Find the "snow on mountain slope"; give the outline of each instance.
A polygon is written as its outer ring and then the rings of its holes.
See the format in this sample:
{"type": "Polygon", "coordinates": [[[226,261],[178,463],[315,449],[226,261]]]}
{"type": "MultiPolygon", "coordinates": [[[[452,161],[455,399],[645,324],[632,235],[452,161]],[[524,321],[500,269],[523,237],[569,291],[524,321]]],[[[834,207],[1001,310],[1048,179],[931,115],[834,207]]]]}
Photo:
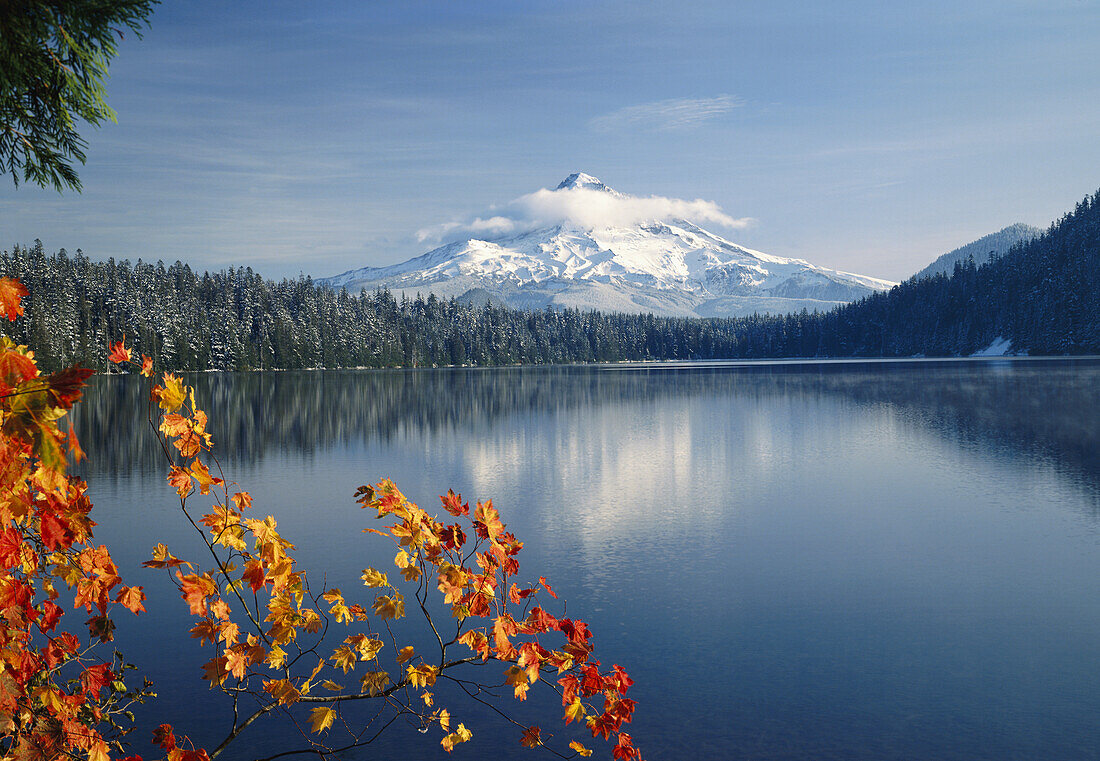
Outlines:
{"type": "MultiPolygon", "coordinates": [[[[358,269],[316,282],[351,291],[383,289],[410,296],[432,292],[443,298],[475,295],[522,308],[564,307],[683,316],[722,316],[828,308],[895,285],[889,281],[819,267],[799,259],[776,257],[737,245],[681,217],[637,219],[636,210],[689,210],[705,203],[652,198],[640,199],[617,192],[592,176],[576,172],[565,179],[554,191],[539,191],[528,198],[537,198],[539,208],[562,208],[558,219],[537,219],[524,226],[494,216],[496,227],[520,229],[452,242],[402,263],[386,267],[358,269]],[[589,213],[606,205],[607,215],[589,213]],[[606,223],[593,222],[602,215],[606,223]]],[[[714,207],[710,217],[724,218],[714,207]]]]}

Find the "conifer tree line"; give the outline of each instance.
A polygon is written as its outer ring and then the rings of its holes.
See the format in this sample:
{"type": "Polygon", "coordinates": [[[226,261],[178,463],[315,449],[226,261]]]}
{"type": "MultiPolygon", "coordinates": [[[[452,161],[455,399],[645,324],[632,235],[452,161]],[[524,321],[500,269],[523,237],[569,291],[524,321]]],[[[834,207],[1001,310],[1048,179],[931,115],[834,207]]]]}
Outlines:
{"type": "Polygon", "coordinates": [[[246,268],[198,274],[185,264],[94,262],[81,252],[46,254],[40,242],[0,253],[0,275],[19,278],[29,290],[25,314],[6,330],[13,339],[34,349],[42,367],[54,370],[76,362],[105,370],[108,343],[125,335],[136,351],[151,355],[159,367],[180,370],[227,370],[466,365],[495,365],[683,359],[969,355],[1000,339],[1011,341],[1014,351],[1035,354],[1100,354],[1100,198],[1098,191],[1036,238],[979,267],[972,260],[957,263],[953,273],[911,279],[890,290],[826,312],[716,319],[669,318],[563,310],[517,310],[493,304],[475,305],[430,296],[398,299],[388,292],[350,294],[316,285],[307,277],[273,282],[246,268]]]}
{"type": "Polygon", "coordinates": [[[734,327],[731,321],[667,320],[644,316],[611,315],[573,310],[519,311],[493,304],[474,306],[433,296],[399,299],[384,291],[354,295],[315,285],[308,276],[274,283],[246,268],[197,275],[187,264],[94,262],[80,252],[47,255],[37,240],[34,245],[0,253],[0,273],[21,280],[29,291],[24,314],[7,330],[13,339],[34,348],[41,367],[54,368],[78,362],[97,369],[106,369],[107,342],[125,337],[136,352],[150,355],[158,367],[180,370],[227,370],[466,365],[482,366],[729,356],[733,352],[734,327]]]}

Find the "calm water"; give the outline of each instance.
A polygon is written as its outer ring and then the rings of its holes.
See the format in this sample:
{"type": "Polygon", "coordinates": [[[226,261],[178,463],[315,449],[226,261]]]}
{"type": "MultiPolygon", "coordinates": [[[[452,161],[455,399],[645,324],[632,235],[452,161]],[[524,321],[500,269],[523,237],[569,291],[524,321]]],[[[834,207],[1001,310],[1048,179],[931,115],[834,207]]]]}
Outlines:
{"type": "MultiPolygon", "coordinates": [[[[425,507],[450,486],[468,498],[491,498],[524,544],[522,573],[547,575],[570,604],[569,614],[590,621],[601,658],[630,668],[639,705],[632,733],[650,759],[1100,759],[1100,361],[985,361],[283,373],[193,376],[228,471],[299,547],[302,565],[353,591],[362,567],[393,555],[358,531],[368,521],[351,499],[356,486],[388,476],[425,507]]],[[[198,558],[144,428],[142,391],[133,378],[100,378],[78,414],[100,538],[112,544],[126,580],[146,586],[149,614],[120,626],[119,646],[170,696],[139,716],[145,728],[167,720],[212,747],[228,731],[229,715],[198,679],[198,664],[208,657],[186,634],[190,618],[166,578],[138,567],[156,540],[198,558]]],[[[465,757],[529,757],[512,734],[455,703],[451,711],[476,732],[465,757]]],[[[350,758],[443,758],[434,739],[399,727],[377,747],[350,758]]],[[[235,759],[271,754],[291,740],[258,724],[237,742],[235,759]]],[[[134,750],[149,753],[144,727],[134,750]]]]}

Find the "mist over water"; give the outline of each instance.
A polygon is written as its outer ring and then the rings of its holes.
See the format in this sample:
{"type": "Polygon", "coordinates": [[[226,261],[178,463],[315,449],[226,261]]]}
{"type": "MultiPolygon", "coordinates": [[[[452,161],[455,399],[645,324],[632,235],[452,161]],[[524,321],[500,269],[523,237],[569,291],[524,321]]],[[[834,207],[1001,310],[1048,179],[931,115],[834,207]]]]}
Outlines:
{"type": "MultiPolygon", "coordinates": [[[[390,551],[359,532],[371,522],[351,498],[357,485],[388,477],[428,510],[449,487],[472,499],[490,498],[522,541],[521,575],[547,575],[569,603],[569,615],[589,621],[600,657],[630,669],[639,706],[631,732],[648,758],[881,759],[1083,759],[1099,757],[1100,661],[1100,361],[1002,361],[803,363],[191,375],[228,477],[253,493],[258,514],[275,513],[281,531],[299,546],[300,565],[349,593],[365,565],[389,563],[390,551]]],[[[99,377],[76,412],[100,539],[112,545],[126,582],[146,585],[148,614],[120,624],[119,647],[154,678],[166,699],[138,717],[148,727],[168,720],[212,746],[228,732],[229,714],[199,679],[198,665],[209,656],[187,637],[189,615],[166,578],[138,567],[156,541],[166,541],[176,555],[201,558],[167,484],[145,418],[145,392],[137,378],[99,377]]],[[[522,757],[517,736],[452,700],[451,713],[473,727],[479,757],[522,757]]],[[[375,748],[350,757],[443,756],[436,739],[399,726],[375,748]]],[[[288,746],[294,735],[256,727],[237,746],[233,758],[253,758],[288,746]]],[[[143,728],[133,750],[148,753],[143,728]]]]}

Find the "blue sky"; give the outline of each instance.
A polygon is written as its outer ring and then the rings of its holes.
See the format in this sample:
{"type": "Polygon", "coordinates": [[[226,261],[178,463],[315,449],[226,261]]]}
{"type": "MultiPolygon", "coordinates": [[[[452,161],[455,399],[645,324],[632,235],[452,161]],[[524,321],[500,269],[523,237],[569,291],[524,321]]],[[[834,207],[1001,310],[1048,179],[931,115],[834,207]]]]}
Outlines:
{"type": "Polygon", "coordinates": [[[245,264],[269,276],[332,275],[354,267],[392,263],[424,252],[417,230],[471,217],[582,170],[627,193],[713,201],[731,218],[753,218],[749,227],[715,231],[761,251],[888,279],[905,278],[945,251],[1017,221],[1044,226],[1100,185],[1100,4],[1093,0],[891,3],[875,2],[580,2],[573,0],[312,3],[190,0],[162,4],[143,40],[126,39],[112,70],[109,93],[120,123],[91,131],[82,195],[0,183],[0,248],[41,239],[49,250],[81,248],[94,259],[183,260],[200,269],[245,264]]]}

